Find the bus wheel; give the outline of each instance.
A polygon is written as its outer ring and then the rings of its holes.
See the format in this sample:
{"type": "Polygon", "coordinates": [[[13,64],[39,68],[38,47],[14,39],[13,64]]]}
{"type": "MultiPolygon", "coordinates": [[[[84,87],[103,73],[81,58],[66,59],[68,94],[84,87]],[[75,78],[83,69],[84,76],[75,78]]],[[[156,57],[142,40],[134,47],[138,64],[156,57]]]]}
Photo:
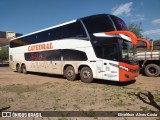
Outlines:
{"type": "Polygon", "coordinates": [[[88,67],[83,67],[81,70],[80,74],[81,80],[82,82],[91,83],[93,80],[93,75],[92,70],[88,67]]]}
{"type": "Polygon", "coordinates": [[[65,69],[64,74],[67,79],[67,80],[74,81],[76,78],[76,76],[74,68],[71,66],[69,66],[65,69]]]}
{"type": "Polygon", "coordinates": [[[23,64],[22,67],[22,73],[27,74],[27,72],[25,64],[23,64]]]}
{"type": "Polygon", "coordinates": [[[22,72],[21,69],[20,65],[18,64],[16,68],[17,72],[20,73],[22,72]]]}
{"type": "Polygon", "coordinates": [[[150,77],[158,77],[160,73],[160,67],[158,65],[154,64],[148,64],[145,68],[145,74],[150,77]]]}

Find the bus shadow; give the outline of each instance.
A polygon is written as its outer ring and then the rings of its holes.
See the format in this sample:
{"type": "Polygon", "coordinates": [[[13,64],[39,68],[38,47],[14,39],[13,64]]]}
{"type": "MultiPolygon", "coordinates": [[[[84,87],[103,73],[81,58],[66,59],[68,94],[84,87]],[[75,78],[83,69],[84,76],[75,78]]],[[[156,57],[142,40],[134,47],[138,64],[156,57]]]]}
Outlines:
{"type": "MultiPolygon", "coordinates": [[[[120,86],[126,86],[132,84],[136,82],[136,80],[134,80],[126,82],[121,82],[108,80],[96,79],[94,79],[92,83],[103,84],[109,85],[120,86]]],[[[63,75],[51,74],[46,73],[32,72],[27,72],[27,74],[39,76],[49,77],[54,78],[59,78],[63,80],[67,80],[66,79],[63,75]]],[[[77,76],[77,79],[74,81],[76,81],[80,80],[80,76],[77,76]]],[[[15,70],[14,72],[16,72],[15,70]]]]}
{"type": "Polygon", "coordinates": [[[9,67],[9,64],[0,64],[0,67],[9,67]]]}
{"type": "Polygon", "coordinates": [[[136,80],[129,81],[125,82],[121,82],[115,81],[105,80],[95,79],[93,83],[104,84],[108,85],[121,86],[126,86],[132,84],[136,82],[136,80]]]}
{"type": "Polygon", "coordinates": [[[54,74],[45,73],[31,72],[27,72],[27,74],[35,75],[40,76],[48,77],[57,78],[66,79],[62,76],[64,75],[60,75],[54,74]]]}

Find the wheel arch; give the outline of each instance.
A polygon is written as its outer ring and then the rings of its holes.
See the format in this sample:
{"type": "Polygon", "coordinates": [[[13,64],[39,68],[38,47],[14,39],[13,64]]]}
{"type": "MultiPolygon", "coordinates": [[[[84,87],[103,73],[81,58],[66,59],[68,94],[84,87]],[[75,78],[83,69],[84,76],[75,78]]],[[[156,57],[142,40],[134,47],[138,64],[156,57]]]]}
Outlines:
{"type": "Polygon", "coordinates": [[[150,64],[155,64],[159,66],[160,66],[160,64],[159,60],[148,60],[146,61],[144,66],[146,66],[150,64]]]}
{"type": "Polygon", "coordinates": [[[89,67],[91,70],[93,74],[94,79],[95,77],[95,73],[94,75],[95,71],[94,69],[91,65],[85,64],[80,64],[78,67],[78,73],[80,73],[81,69],[84,67],[89,67]]]}
{"type": "Polygon", "coordinates": [[[74,68],[76,75],[78,73],[76,69],[75,70],[76,67],[74,65],[70,64],[65,64],[63,67],[63,74],[65,70],[68,66],[70,66],[74,68]]]}
{"type": "Polygon", "coordinates": [[[20,66],[20,63],[16,63],[16,68],[19,64],[20,66]]]}
{"type": "Polygon", "coordinates": [[[21,69],[23,65],[27,66],[25,65],[27,64],[23,63],[21,65],[21,69]]]}
{"type": "Polygon", "coordinates": [[[145,74],[150,77],[158,77],[160,74],[160,66],[159,65],[154,63],[149,63],[151,64],[147,64],[144,69],[145,74]],[[149,69],[152,68],[153,70],[153,71],[149,69]],[[152,72],[153,72],[153,73],[152,74],[152,72]]]}

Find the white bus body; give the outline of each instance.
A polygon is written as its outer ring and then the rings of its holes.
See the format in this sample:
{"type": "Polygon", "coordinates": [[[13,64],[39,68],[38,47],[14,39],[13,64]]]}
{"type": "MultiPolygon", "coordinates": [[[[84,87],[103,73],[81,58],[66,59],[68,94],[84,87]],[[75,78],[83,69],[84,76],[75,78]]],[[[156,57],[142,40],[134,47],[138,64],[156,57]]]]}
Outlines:
{"type": "Polygon", "coordinates": [[[130,38],[122,34],[118,35],[108,35],[104,32],[110,31],[110,29],[117,30],[124,30],[125,25],[122,20],[120,22],[124,24],[120,28],[115,28],[116,26],[115,20],[111,20],[114,19],[121,20],[114,16],[106,14],[102,14],[83,18],[66,23],[29,34],[10,40],[10,50],[9,48],[10,56],[10,67],[15,70],[25,73],[28,71],[45,73],[58,74],[63,75],[69,80],[75,80],[77,75],[80,75],[82,82],[92,82],[93,78],[98,79],[110,80],[123,82],[127,81],[132,80],[138,75],[138,64],[133,63],[132,44],[130,38]],[[105,31],[96,29],[91,32],[90,27],[90,21],[103,18],[103,17],[109,19],[111,25],[105,31]],[[120,46],[124,44],[124,46],[128,45],[126,50],[121,50],[124,49],[120,46]],[[74,29],[70,30],[70,25],[74,29]],[[126,60],[122,60],[123,56],[126,60]],[[80,26],[82,28],[77,28],[80,26]]]}

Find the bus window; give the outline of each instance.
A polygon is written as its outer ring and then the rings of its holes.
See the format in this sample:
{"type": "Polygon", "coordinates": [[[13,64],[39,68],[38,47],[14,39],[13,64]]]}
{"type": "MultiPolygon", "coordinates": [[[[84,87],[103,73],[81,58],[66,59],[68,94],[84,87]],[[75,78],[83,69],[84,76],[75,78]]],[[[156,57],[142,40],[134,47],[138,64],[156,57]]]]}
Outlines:
{"type": "Polygon", "coordinates": [[[94,47],[95,51],[97,57],[100,58],[109,60],[118,61],[119,60],[118,53],[119,55],[118,50],[117,44],[107,44],[109,45],[97,46],[94,47]]]}
{"type": "Polygon", "coordinates": [[[49,41],[54,40],[62,39],[61,38],[61,31],[62,27],[56,27],[58,28],[54,28],[48,31],[48,33],[50,33],[48,37],[49,41]]]}
{"type": "Polygon", "coordinates": [[[103,48],[103,58],[106,59],[116,61],[118,61],[118,53],[117,44],[111,44],[109,45],[104,45],[103,48]]]}
{"type": "Polygon", "coordinates": [[[34,43],[39,43],[43,42],[48,41],[48,35],[49,37],[48,33],[50,32],[46,31],[44,31],[39,33],[35,36],[34,43]]]}
{"type": "Polygon", "coordinates": [[[111,15],[110,16],[113,21],[115,25],[117,30],[127,30],[128,32],[128,29],[124,21],[121,19],[115,16],[111,15]]]}
{"type": "Polygon", "coordinates": [[[87,37],[87,36],[84,29],[82,25],[79,21],[63,26],[62,29],[62,38],[82,38],[87,37]]]}
{"type": "Polygon", "coordinates": [[[86,53],[81,51],[68,49],[63,49],[62,52],[63,50],[62,54],[64,62],[65,61],[86,61],[87,59],[86,53]]]}
{"type": "Polygon", "coordinates": [[[53,61],[61,61],[61,50],[53,50],[52,54],[53,56],[53,61]]]}
{"type": "Polygon", "coordinates": [[[102,32],[106,32],[115,30],[113,25],[112,22],[107,15],[98,15],[100,16],[87,17],[82,19],[82,20],[84,23],[87,29],[90,34],[102,32]]]}

